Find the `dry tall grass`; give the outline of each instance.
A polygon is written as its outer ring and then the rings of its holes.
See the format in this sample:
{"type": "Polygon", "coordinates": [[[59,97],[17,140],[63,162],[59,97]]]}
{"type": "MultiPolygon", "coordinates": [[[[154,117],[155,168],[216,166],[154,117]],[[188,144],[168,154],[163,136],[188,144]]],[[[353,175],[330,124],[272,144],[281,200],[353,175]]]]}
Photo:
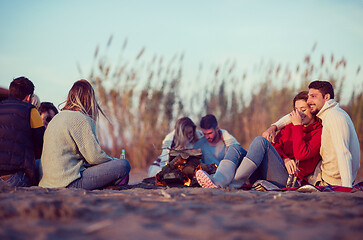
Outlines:
{"type": "MultiPolygon", "coordinates": [[[[196,119],[207,113],[215,114],[221,127],[231,132],[246,150],[253,138],[259,135],[272,123],[292,109],[292,97],[299,91],[305,89],[314,76],[330,81],[334,85],[336,93],[336,100],[340,100],[343,87],[346,81],[344,71],[347,65],[345,58],[337,59],[332,54],[328,62],[324,55],[318,57],[315,53],[316,44],[302,63],[291,68],[287,67],[283,70],[281,64],[262,66],[258,68],[260,76],[264,76],[265,80],[255,86],[256,91],[252,94],[251,100],[247,101],[241,87],[245,81],[255,81],[248,78],[247,72],[238,77],[235,63],[229,62],[216,67],[206,85],[202,85],[201,81],[187,89],[181,89],[181,83],[183,79],[183,54],[177,54],[167,61],[161,56],[155,56],[150,59],[144,59],[146,49],[142,48],[133,59],[124,59],[123,54],[128,42],[125,41],[118,62],[109,62],[106,55],[101,56],[97,47],[94,56],[94,64],[89,78],[96,89],[101,105],[109,116],[113,124],[102,121],[99,130],[101,142],[111,155],[118,156],[122,149],[126,149],[126,155],[134,168],[146,168],[160,153],[161,142],[164,137],[173,127],[174,122],[181,116],[192,116],[196,119]],[[194,95],[188,98],[185,93],[196,88],[199,88],[198,96],[194,95]],[[195,105],[200,106],[195,113],[195,105]],[[281,83],[277,87],[276,82],[281,83]]],[[[361,147],[363,147],[363,94],[361,91],[353,94],[349,102],[344,107],[352,118],[359,136],[361,147]]],[[[106,54],[112,41],[111,36],[106,48],[106,54]]]]}

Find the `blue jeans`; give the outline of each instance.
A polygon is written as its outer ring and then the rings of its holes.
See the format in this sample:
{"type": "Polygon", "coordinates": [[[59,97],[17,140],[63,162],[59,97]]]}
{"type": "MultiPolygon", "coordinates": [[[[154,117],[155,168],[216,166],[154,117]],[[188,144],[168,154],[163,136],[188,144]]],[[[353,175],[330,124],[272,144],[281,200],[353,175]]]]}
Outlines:
{"type": "Polygon", "coordinates": [[[131,167],[129,163],[126,159],[119,159],[110,161],[97,165],[87,168],[81,173],[81,178],[77,179],[68,185],[67,188],[80,188],[90,190],[101,188],[111,185],[113,185],[123,179],[128,177],[131,167]]]}
{"type": "Polygon", "coordinates": [[[246,156],[247,152],[246,150],[242,148],[239,144],[234,144],[229,146],[224,157],[224,159],[230,160],[238,166],[239,166],[243,158],[246,156]]]}
{"type": "Polygon", "coordinates": [[[267,180],[280,187],[285,186],[288,178],[288,173],[285,167],[284,163],[282,159],[276,150],[270,142],[266,139],[262,137],[256,137],[251,144],[248,151],[246,157],[255,163],[258,168],[250,177],[251,184],[255,181],[260,179],[267,180]]]}
{"type": "Polygon", "coordinates": [[[0,182],[3,182],[12,187],[29,187],[32,185],[30,180],[29,178],[24,172],[20,171],[15,173],[10,177],[10,178],[5,181],[4,180],[0,178],[0,182]]]}

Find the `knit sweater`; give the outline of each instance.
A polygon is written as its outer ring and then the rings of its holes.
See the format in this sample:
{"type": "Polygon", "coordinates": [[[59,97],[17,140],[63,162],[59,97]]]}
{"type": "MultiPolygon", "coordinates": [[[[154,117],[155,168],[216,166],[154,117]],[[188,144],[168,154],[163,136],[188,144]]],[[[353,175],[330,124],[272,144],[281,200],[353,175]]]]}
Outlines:
{"type": "Polygon", "coordinates": [[[91,118],[80,112],[65,110],[55,116],[49,124],[45,132],[43,150],[41,158],[41,164],[42,174],[39,186],[50,188],[65,187],[75,180],[81,177],[81,173],[85,168],[87,166],[100,164],[114,159],[107,155],[100,147],[96,134],[96,130],[94,122],[91,118]]]}
{"type": "MultiPolygon", "coordinates": [[[[339,104],[333,99],[329,99],[324,105],[317,115],[322,121],[323,127],[320,154],[322,157],[321,171],[323,180],[332,185],[339,185],[347,187],[352,187],[358,171],[360,167],[360,148],[358,138],[352,121],[347,113],[339,107],[339,104]]],[[[288,124],[290,120],[288,116],[285,116],[274,124],[280,129],[287,124],[288,124]]]]}

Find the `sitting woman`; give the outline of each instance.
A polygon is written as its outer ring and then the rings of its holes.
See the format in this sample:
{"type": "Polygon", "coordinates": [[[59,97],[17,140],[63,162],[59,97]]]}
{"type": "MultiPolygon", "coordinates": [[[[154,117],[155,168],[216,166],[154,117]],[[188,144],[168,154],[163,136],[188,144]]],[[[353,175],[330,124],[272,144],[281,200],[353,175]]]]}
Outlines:
{"type": "MultiPolygon", "coordinates": [[[[314,172],[316,166],[321,158],[319,154],[321,142],[322,125],[312,113],[307,103],[308,95],[308,91],[303,91],[296,95],[293,101],[293,110],[290,114],[291,124],[286,126],[278,135],[273,146],[267,139],[260,137],[256,137],[250,146],[247,154],[243,159],[240,165],[237,169],[233,181],[228,185],[231,187],[240,188],[249,178],[252,182],[259,179],[267,180],[280,187],[285,187],[289,174],[296,174],[300,181],[307,181],[307,176],[314,172]]],[[[207,176],[203,178],[204,182],[212,181],[207,176]]]]}
{"type": "Polygon", "coordinates": [[[168,134],[165,138],[162,143],[162,152],[160,156],[153,163],[149,168],[149,177],[155,176],[165,166],[169,163],[169,155],[170,149],[174,149],[178,150],[185,149],[192,149],[197,140],[203,136],[202,132],[196,130],[196,126],[192,120],[188,117],[184,117],[177,120],[174,130],[168,134]]]}
{"type": "Polygon", "coordinates": [[[109,156],[101,149],[96,135],[95,124],[99,111],[105,116],[102,110],[96,101],[94,90],[89,82],[85,80],[80,80],[74,83],[69,93],[65,105],[61,111],[52,120],[49,124],[45,132],[43,150],[41,158],[41,170],[42,174],[39,186],[49,188],[67,187],[68,188],[81,188],[89,190],[97,189],[116,184],[127,178],[130,171],[130,163],[125,159],[117,159],[109,156]]]}

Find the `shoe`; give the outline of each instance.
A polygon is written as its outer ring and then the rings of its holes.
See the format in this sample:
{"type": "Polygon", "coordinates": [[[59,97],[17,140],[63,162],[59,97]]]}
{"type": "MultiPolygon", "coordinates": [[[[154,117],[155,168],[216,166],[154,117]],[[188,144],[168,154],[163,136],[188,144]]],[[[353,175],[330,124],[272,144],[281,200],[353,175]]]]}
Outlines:
{"type": "Polygon", "coordinates": [[[237,169],[233,180],[229,185],[229,187],[236,188],[240,188],[245,184],[247,180],[251,175],[257,168],[256,164],[252,161],[246,157],[244,157],[240,165],[237,169]]]}
{"type": "Polygon", "coordinates": [[[209,174],[202,170],[198,170],[196,173],[196,178],[200,186],[204,188],[218,188],[218,186],[217,185],[213,183],[212,178],[209,174]]]}

